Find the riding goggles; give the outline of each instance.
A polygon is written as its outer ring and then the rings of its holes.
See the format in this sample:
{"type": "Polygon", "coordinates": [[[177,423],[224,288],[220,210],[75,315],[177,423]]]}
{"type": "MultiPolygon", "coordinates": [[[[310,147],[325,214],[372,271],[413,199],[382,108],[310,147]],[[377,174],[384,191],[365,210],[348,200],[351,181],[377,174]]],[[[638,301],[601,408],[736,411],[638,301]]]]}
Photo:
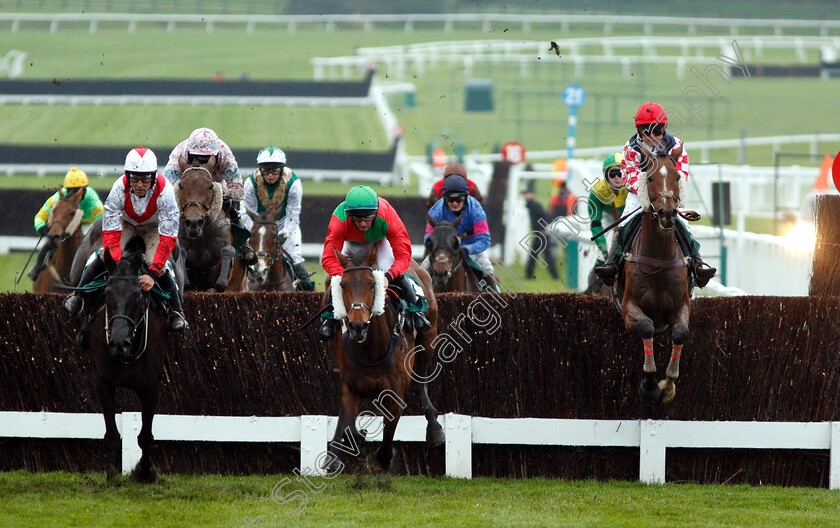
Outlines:
{"type": "Polygon", "coordinates": [[[460,203],[465,201],[466,197],[466,195],[462,194],[451,194],[453,195],[449,195],[445,196],[445,198],[446,202],[453,203],[460,203]]]}
{"type": "Polygon", "coordinates": [[[360,220],[369,221],[373,220],[376,216],[378,210],[362,209],[353,210],[347,211],[348,216],[356,220],[360,220]]]}
{"type": "Polygon", "coordinates": [[[647,127],[642,132],[647,135],[657,135],[655,136],[663,135],[666,127],[666,125],[662,124],[655,125],[651,125],[647,127]]]}
{"type": "Polygon", "coordinates": [[[150,181],[154,173],[126,172],[126,175],[131,183],[137,183],[141,182],[146,183],[150,181]]]}
{"type": "Polygon", "coordinates": [[[621,176],[621,171],[619,167],[611,167],[607,172],[606,174],[608,178],[616,178],[616,177],[620,178],[621,176]]]}

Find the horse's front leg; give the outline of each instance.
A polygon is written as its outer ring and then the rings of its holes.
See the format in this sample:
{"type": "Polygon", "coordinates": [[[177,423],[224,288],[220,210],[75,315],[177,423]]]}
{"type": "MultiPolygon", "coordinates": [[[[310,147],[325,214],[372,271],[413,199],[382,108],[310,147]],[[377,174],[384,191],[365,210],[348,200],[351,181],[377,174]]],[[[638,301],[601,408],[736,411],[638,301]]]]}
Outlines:
{"type": "Polygon", "coordinates": [[[659,387],[663,390],[662,403],[668,403],[673,399],[676,391],[675,386],[675,381],[679,375],[679,367],[682,348],[689,334],[688,322],[690,309],[688,304],[684,304],[677,314],[676,321],[672,326],[672,331],[671,340],[672,348],[671,357],[666,372],[666,379],[659,381],[659,387]]]}
{"type": "Polygon", "coordinates": [[[108,481],[112,481],[118,472],[118,460],[121,449],[121,437],[116,425],[115,415],[116,411],[115,396],[116,387],[99,379],[98,386],[98,391],[100,400],[103,410],[106,430],[104,438],[106,450],[106,465],[107,463],[106,476],[108,481]]]}
{"type": "Polygon", "coordinates": [[[215,284],[215,289],[219,292],[225,291],[228,285],[228,281],[232,263],[236,253],[234,247],[230,245],[225,245],[220,249],[221,259],[220,272],[215,284]]]}
{"type": "Polygon", "coordinates": [[[656,401],[660,398],[662,389],[658,385],[656,378],[656,367],[653,352],[653,341],[655,330],[653,321],[642,312],[641,308],[632,301],[628,301],[623,308],[625,325],[629,332],[638,334],[642,338],[644,350],[643,379],[639,389],[639,392],[643,399],[650,401],[656,401]]]}
{"type": "Polygon", "coordinates": [[[134,471],[134,475],[136,479],[142,482],[155,482],[157,472],[151,457],[151,450],[154,439],[152,432],[152,422],[158,405],[159,397],[159,387],[157,385],[138,392],[142,402],[142,425],[141,430],[137,438],[138,444],[142,451],[142,456],[134,471]]]}
{"type": "Polygon", "coordinates": [[[350,391],[346,384],[342,384],[341,395],[341,407],[333,440],[329,443],[328,452],[334,456],[328,458],[332,461],[324,467],[329,473],[333,473],[341,469],[340,453],[345,453],[356,458],[360,454],[366,439],[357,431],[355,423],[361,404],[361,398],[350,391]]]}

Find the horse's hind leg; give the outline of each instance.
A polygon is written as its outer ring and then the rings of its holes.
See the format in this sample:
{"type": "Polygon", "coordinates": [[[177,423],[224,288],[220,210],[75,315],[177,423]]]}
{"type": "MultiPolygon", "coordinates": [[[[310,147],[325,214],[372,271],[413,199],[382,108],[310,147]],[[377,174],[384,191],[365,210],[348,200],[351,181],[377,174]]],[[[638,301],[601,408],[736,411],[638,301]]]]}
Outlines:
{"type": "Polygon", "coordinates": [[[138,444],[142,451],[142,456],[134,471],[135,478],[142,482],[154,482],[156,479],[157,471],[151,456],[151,450],[153,443],[152,424],[155,412],[157,408],[159,397],[159,391],[157,385],[142,391],[138,391],[142,401],[142,425],[141,430],[137,438],[138,444]]]}
{"type": "Polygon", "coordinates": [[[102,405],[106,431],[104,439],[106,450],[106,464],[107,462],[106,476],[108,481],[112,481],[118,472],[118,458],[121,451],[121,440],[119,432],[116,425],[115,415],[116,411],[115,396],[116,387],[110,384],[106,384],[100,380],[98,387],[100,401],[102,405]]]}
{"type": "Polygon", "coordinates": [[[418,338],[418,343],[421,347],[421,351],[414,355],[414,364],[408,369],[411,379],[410,388],[419,397],[427,422],[426,441],[429,446],[434,447],[442,445],[445,441],[445,435],[442,427],[437,420],[438,412],[430,400],[428,393],[428,383],[435,378],[440,371],[439,366],[432,375],[429,375],[429,365],[434,358],[434,349],[431,345],[432,340],[422,333],[418,338]]]}

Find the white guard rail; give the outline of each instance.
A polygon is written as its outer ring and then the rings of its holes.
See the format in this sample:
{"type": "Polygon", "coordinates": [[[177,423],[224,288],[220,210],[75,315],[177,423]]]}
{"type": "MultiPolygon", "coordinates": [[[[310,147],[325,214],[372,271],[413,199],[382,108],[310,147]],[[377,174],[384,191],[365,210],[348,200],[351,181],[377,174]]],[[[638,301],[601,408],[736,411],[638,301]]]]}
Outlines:
{"type": "MultiPolygon", "coordinates": [[[[506,419],[474,417],[450,413],[439,417],[446,434],[446,476],[472,479],[472,448],[473,444],[608,447],[639,448],[639,480],[646,483],[664,484],[666,473],[666,452],[668,448],[717,449],[795,449],[828,450],[830,454],[829,489],[840,489],[840,422],[720,422],[632,420],[585,420],[524,418],[506,419]]],[[[155,441],[266,442],[299,443],[301,453],[299,472],[310,475],[324,474],[317,463],[324,458],[338,418],[325,416],[275,417],[244,417],[156,415],[152,424],[155,441]]],[[[76,438],[97,439],[104,437],[105,427],[102,415],[89,413],[0,412],[0,437],[70,439],[76,438]]],[[[122,471],[130,474],[142,454],[136,441],[142,423],[141,412],[126,412],[115,416],[122,438],[122,471]]],[[[396,431],[395,440],[405,442],[425,442],[426,419],[421,416],[402,416],[396,431]]],[[[381,441],[382,419],[378,416],[367,428],[378,433],[369,436],[368,441],[381,441]]]]}

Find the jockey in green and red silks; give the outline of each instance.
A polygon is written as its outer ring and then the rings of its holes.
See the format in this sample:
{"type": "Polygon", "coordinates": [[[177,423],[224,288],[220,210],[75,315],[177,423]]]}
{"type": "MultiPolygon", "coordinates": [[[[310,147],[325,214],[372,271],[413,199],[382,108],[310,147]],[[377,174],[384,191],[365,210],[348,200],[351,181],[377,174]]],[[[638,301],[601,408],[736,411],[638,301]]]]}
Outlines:
{"type": "MultiPolygon", "coordinates": [[[[641,211],[642,204],[638,196],[640,177],[646,177],[645,167],[642,166],[642,143],[655,152],[663,152],[669,156],[676,151],[682,152],[674,161],[676,169],[684,183],[688,178],[689,158],[683,143],[679,138],[666,133],[668,117],[661,105],[654,103],[645,103],[638,108],[635,119],[637,133],[628,140],[623,149],[621,167],[623,183],[629,192],[622,218],[628,218],[621,227],[605,264],[594,269],[606,285],[612,285],[617,277],[620,254],[630,226],[641,211]]],[[[675,224],[676,228],[688,243],[691,260],[688,268],[695,277],[696,286],[704,287],[717,271],[703,262],[699,254],[699,244],[693,237],[684,222],[677,216],[675,224]]],[[[685,196],[680,197],[685,201],[685,196]]]]}
{"type": "MultiPolygon", "coordinates": [[[[172,184],[157,172],[157,158],[149,148],[139,147],[128,152],[125,164],[125,173],[114,183],[105,203],[102,218],[102,241],[103,251],[108,251],[114,261],[121,261],[122,251],[132,238],[139,237],[144,240],[148,267],[139,278],[142,291],[148,291],[157,283],[169,296],[170,311],[168,322],[171,331],[182,331],[188,326],[182,310],[180,295],[172,270],[165,265],[177,242],[180,213],[172,184]]],[[[105,265],[97,251],[88,260],[78,287],[84,286],[105,272],[105,265]]],[[[72,314],[77,315],[82,310],[83,300],[77,292],[65,300],[64,306],[72,314]]]]}
{"type": "MultiPolygon", "coordinates": [[[[412,257],[411,242],[405,227],[396,211],[386,199],[377,196],[374,190],[367,186],[356,186],[349,191],[344,202],[338,205],[334,211],[330,221],[322,255],[322,266],[330,277],[343,276],[344,269],[335,254],[336,251],[347,255],[348,245],[359,244],[376,243],[377,251],[377,268],[385,273],[385,277],[388,283],[399,287],[407,304],[414,305],[417,301],[417,294],[404,274],[408,271],[412,257]]],[[[321,328],[320,333],[321,337],[328,340],[333,338],[339,322],[333,319],[327,318],[321,328]]],[[[421,312],[414,312],[414,320],[417,331],[421,331],[431,326],[421,312]]],[[[329,295],[328,287],[325,295],[329,295]]]]}

